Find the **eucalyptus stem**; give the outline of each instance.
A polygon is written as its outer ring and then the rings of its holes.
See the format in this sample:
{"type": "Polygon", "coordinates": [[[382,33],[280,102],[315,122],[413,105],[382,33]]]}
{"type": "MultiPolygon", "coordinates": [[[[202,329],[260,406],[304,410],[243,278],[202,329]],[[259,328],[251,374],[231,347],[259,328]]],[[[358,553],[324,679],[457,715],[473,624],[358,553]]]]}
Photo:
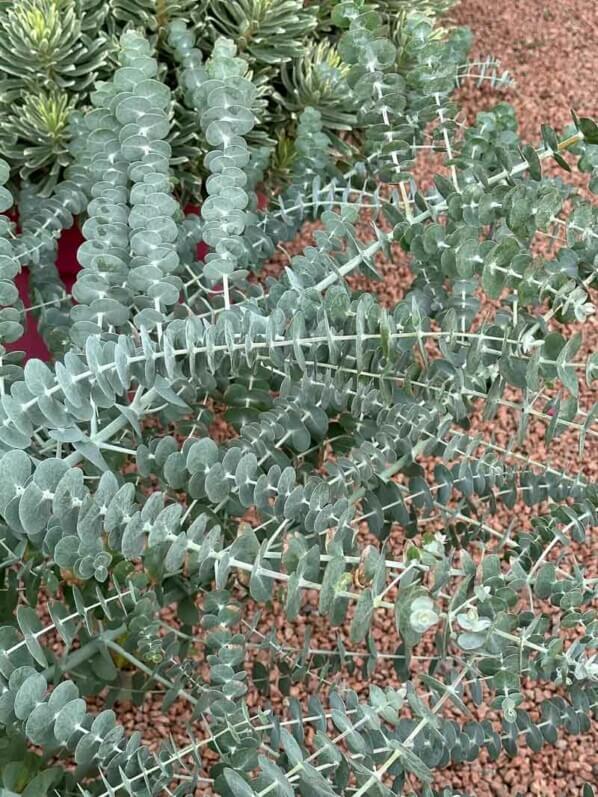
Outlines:
{"type": "Polygon", "coordinates": [[[367,797],[414,775],[431,790],[437,767],[517,752],[521,732],[534,752],[561,731],[586,732],[598,701],[596,579],[588,576],[587,548],[598,519],[598,492],[586,459],[597,432],[598,406],[588,399],[598,377],[598,359],[584,337],[593,308],[598,227],[595,202],[543,173],[543,161],[587,172],[595,189],[598,124],[577,114],[565,137],[543,124],[540,148],[519,140],[514,111],[503,102],[466,125],[453,92],[468,76],[495,89],[510,83],[493,58],[469,61],[470,36],[435,25],[444,0],[405,10],[398,21],[372,0],[315,5],[296,0],[214,0],[206,6],[191,1],[110,4],[18,0],[0,4],[0,85],[11,84],[1,128],[9,144],[0,170],[0,242],[0,534],[3,625],[0,629],[0,749],[28,749],[36,762],[23,788],[109,797],[183,793],[205,783],[210,793],[254,797],[296,792],[367,797]],[[191,706],[188,728],[173,728],[156,753],[135,726],[137,705],[161,693],[165,708],[184,701],[191,706]],[[50,349],[64,353],[46,362],[14,352],[26,320],[14,278],[25,265],[32,269],[33,310],[50,349]],[[72,299],[66,296],[56,262],[60,232],[77,223],[83,236],[72,299]],[[411,270],[397,300],[396,285],[372,286],[390,268],[411,270]],[[529,709],[528,683],[559,687],[553,696],[529,709]],[[440,172],[421,181],[420,153],[439,153],[440,172]],[[381,660],[394,666],[401,683],[378,677],[381,660]],[[135,706],[121,725],[119,699],[135,696],[135,706]],[[576,446],[579,466],[561,457],[576,446]],[[63,768],[48,767],[58,751],[63,768]]]}

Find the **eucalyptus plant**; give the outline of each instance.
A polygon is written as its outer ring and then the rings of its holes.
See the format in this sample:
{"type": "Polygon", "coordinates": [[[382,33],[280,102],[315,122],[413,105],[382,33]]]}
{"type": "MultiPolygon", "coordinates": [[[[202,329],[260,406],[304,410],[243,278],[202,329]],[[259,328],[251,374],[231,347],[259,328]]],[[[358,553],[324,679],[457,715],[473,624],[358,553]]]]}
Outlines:
{"type": "MultiPolygon", "coordinates": [[[[263,107],[248,143],[257,152],[265,148],[274,154],[267,175],[269,188],[287,178],[295,153],[295,133],[300,113],[308,106],[320,109],[325,128],[342,137],[348,131],[357,132],[356,115],[358,104],[347,83],[347,67],[336,49],[342,30],[338,23],[339,2],[305,3],[301,0],[35,0],[0,0],[0,146],[15,178],[34,181],[37,191],[49,195],[70,163],[71,112],[89,109],[95,79],[109,78],[118,59],[118,40],[123,31],[132,28],[144,30],[158,56],[160,77],[173,89],[167,114],[175,120],[169,132],[179,193],[197,198],[198,181],[206,175],[201,165],[209,147],[183,101],[184,87],[177,79],[176,59],[168,40],[168,27],[175,21],[189,25],[199,47],[207,57],[219,36],[231,38],[246,61],[248,73],[258,89],[257,100],[263,107]]],[[[431,22],[452,3],[445,0],[391,0],[376,3],[387,28],[402,39],[397,51],[403,75],[423,63],[425,39],[438,39],[443,32],[429,25],[426,34],[405,25],[408,9],[431,22]]],[[[468,70],[466,49],[454,67],[455,86],[468,70]]],[[[486,78],[496,73],[492,64],[486,64],[486,78]]]]}
{"type": "MultiPolygon", "coordinates": [[[[595,445],[597,405],[588,400],[598,375],[598,357],[582,344],[598,262],[598,210],[591,200],[545,170],[547,162],[588,174],[590,190],[597,191],[598,126],[581,115],[561,134],[544,125],[538,147],[520,141],[512,112],[504,103],[464,128],[451,98],[460,39],[428,41],[429,22],[417,14],[408,20],[428,56],[403,75],[392,31],[373,5],[345,2],[334,9],[347,88],[355,99],[360,147],[340,152],[316,107],[300,112],[288,185],[261,210],[255,192],[269,159],[249,144],[264,107],[249,59],[230,38],[218,37],[207,59],[183,20],[170,23],[165,42],[179,68],[184,103],[205,141],[205,196],[200,215],[185,215],[174,189],[172,94],[149,37],[130,28],[120,38],[117,69],[90,92],[91,110],[70,115],[69,164],[49,199],[25,183],[16,196],[0,187],[0,210],[18,202],[22,226],[0,220],[1,341],[18,341],[23,321],[13,277],[27,264],[39,296],[41,328],[58,355],[50,365],[2,350],[0,390],[0,579],[0,767],[5,795],[137,795],[210,793],[233,797],[434,794],[435,772],[451,764],[467,766],[485,750],[491,759],[556,743],[560,733],[586,733],[598,706],[596,583],[578,557],[596,524],[598,490],[580,466],[567,471],[529,449],[530,432],[542,430],[546,447],[573,446],[582,465],[595,445]],[[126,731],[121,721],[122,700],[138,705],[152,697],[163,709],[185,705],[190,711],[186,741],[169,737],[154,753],[141,730],[126,731]],[[60,287],[55,265],[56,238],[76,215],[85,218],[73,302],[60,287]],[[400,301],[389,306],[350,279],[358,273],[375,280],[406,260],[413,275],[400,301]],[[444,153],[432,190],[420,190],[412,169],[422,147],[444,153]],[[289,646],[268,619],[280,612],[290,626],[301,620],[300,648],[289,646]],[[556,689],[531,712],[522,706],[529,681],[556,689]],[[312,243],[293,256],[285,254],[307,220],[318,221],[312,243]],[[484,424],[500,411],[510,418],[510,442],[504,445],[484,424]],[[277,275],[259,273],[278,247],[285,261],[277,275]],[[228,422],[226,440],[212,426],[216,415],[228,422]],[[273,681],[286,700],[271,701],[273,681]],[[326,645],[311,634],[329,628],[326,645]],[[367,689],[354,689],[359,669],[367,689]],[[199,240],[209,252],[197,260],[199,240]]],[[[0,183],[8,184],[10,167],[2,161],[0,183]]]]}

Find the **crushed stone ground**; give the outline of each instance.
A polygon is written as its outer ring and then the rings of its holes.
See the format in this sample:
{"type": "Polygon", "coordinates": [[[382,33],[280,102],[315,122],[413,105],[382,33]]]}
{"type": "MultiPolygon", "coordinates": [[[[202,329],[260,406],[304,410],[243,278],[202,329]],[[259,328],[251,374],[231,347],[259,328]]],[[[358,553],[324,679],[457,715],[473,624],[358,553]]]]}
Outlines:
{"type": "MultiPolygon", "coordinates": [[[[483,0],[463,0],[449,17],[454,23],[471,27],[475,36],[473,57],[497,56],[514,77],[517,85],[499,94],[471,83],[459,91],[464,121],[473,122],[476,113],[506,99],[517,109],[523,139],[538,142],[541,122],[548,122],[558,129],[571,122],[569,108],[574,108],[582,115],[597,115],[598,109],[596,82],[598,74],[598,3],[594,0],[568,0],[550,4],[540,0],[502,0],[496,4],[483,0]]],[[[578,797],[585,782],[598,783],[598,728],[580,737],[563,735],[555,748],[547,745],[535,755],[523,744],[517,757],[509,760],[503,753],[496,763],[489,762],[484,755],[475,762],[452,767],[438,773],[435,786],[447,786],[478,797],[514,797],[518,795],[542,795],[546,797],[578,797]]],[[[145,741],[155,747],[170,734],[182,747],[190,741],[184,728],[191,715],[188,706],[179,702],[163,715],[160,690],[148,695],[143,706],[119,706],[119,712],[128,730],[141,730],[145,741]]],[[[332,648],[335,642],[325,621],[307,607],[296,623],[288,623],[280,612],[266,613],[262,625],[277,628],[279,643],[301,647],[306,622],[314,626],[313,647],[332,648]]],[[[585,461],[580,464],[575,457],[576,444],[572,438],[566,437],[551,449],[552,463],[596,477],[597,449],[588,447],[585,461]]],[[[383,266],[384,281],[371,286],[385,303],[393,304],[403,293],[407,273],[403,265],[383,266]]],[[[386,640],[395,634],[392,617],[380,617],[374,631],[382,649],[393,650],[386,640]]],[[[541,460],[546,458],[540,425],[532,426],[527,439],[528,451],[541,460]]],[[[596,569],[598,561],[598,538],[589,545],[575,547],[578,560],[596,569]]],[[[527,707],[557,691],[549,685],[529,685],[526,691],[527,707]]],[[[585,349],[597,349],[598,325],[594,320],[584,327],[585,349]]],[[[399,683],[391,666],[380,665],[374,679],[378,684],[399,683]]],[[[503,429],[499,436],[507,440],[514,422],[503,409],[495,422],[503,429]]],[[[284,700],[272,679],[271,703],[283,710],[284,700]]],[[[359,674],[345,680],[358,691],[366,691],[367,684],[359,674]]],[[[309,225],[302,238],[288,250],[293,254],[312,239],[309,225]]],[[[257,707],[262,699],[254,689],[249,696],[249,706],[257,707]]],[[[306,695],[306,688],[295,687],[293,692],[299,697],[306,695]]],[[[393,540],[393,551],[399,551],[403,540],[393,540]]],[[[204,735],[201,725],[194,724],[197,737],[204,735]]],[[[211,789],[200,789],[197,794],[210,795],[211,789]]],[[[202,650],[198,649],[198,664],[201,669],[202,650]]],[[[353,283],[361,288],[366,282],[358,279],[353,283]]]]}

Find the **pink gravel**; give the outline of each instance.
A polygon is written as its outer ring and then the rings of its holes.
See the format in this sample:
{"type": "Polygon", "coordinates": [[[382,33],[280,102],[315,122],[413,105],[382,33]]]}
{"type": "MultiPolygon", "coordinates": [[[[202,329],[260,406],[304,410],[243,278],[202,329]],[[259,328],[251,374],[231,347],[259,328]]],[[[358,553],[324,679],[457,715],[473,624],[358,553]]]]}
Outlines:
{"type": "MultiPolygon", "coordinates": [[[[478,88],[471,82],[459,91],[464,117],[471,123],[477,112],[504,100],[511,102],[518,112],[522,137],[533,142],[538,141],[542,121],[561,129],[571,121],[570,107],[585,115],[597,115],[596,86],[598,71],[598,2],[594,0],[569,0],[550,4],[537,0],[504,0],[496,4],[485,0],[462,0],[449,17],[454,23],[471,27],[476,37],[472,57],[495,55],[516,80],[516,86],[498,95],[485,86],[478,88]]],[[[598,782],[598,729],[580,737],[562,736],[556,747],[546,746],[536,755],[522,745],[518,757],[509,760],[503,753],[496,763],[489,763],[483,755],[478,761],[449,768],[437,774],[436,786],[448,786],[479,797],[514,797],[518,795],[542,795],[560,797],[580,795],[584,782],[598,782]]],[[[158,744],[168,732],[182,745],[188,741],[182,728],[189,715],[188,706],[176,704],[166,716],[160,713],[160,693],[150,695],[143,708],[123,707],[122,717],[129,730],[142,729],[147,743],[158,744]]],[[[314,646],[331,647],[335,644],[325,620],[312,613],[291,624],[280,615],[268,613],[265,625],[276,628],[280,643],[301,646],[305,623],[314,626],[314,646]]],[[[595,478],[597,467],[596,447],[586,447],[586,459],[580,464],[575,457],[576,445],[572,436],[564,436],[560,445],[551,447],[553,462],[595,478]]],[[[404,289],[407,274],[404,266],[386,265],[383,269],[384,281],[370,286],[385,304],[396,302],[404,289]]],[[[381,648],[391,650],[396,638],[391,616],[379,616],[374,632],[381,648]]],[[[529,450],[539,459],[547,459],[549,452],[544,451],[540,427],[531,425],[528,437],[529,450]]],[[[494,425],[498,441],[507,440],[513,428],[513,420],[503,409],[494,425]]],[[[587,565],[598,563],[598,540],[595,535],[591,545],[576,548],[576,556],[587,565]]],[[[585,346],[596,349],[598,341],[598,326],[595,319],[584,327],[585,346]]],[[[555,693],[554,689],[530,684],[527,690],[529,704],[555,693]]],[[[391,669],[382,662],[374,677],[375,682],[386,684],[397,679],[391,669]]],[[[347,680],[357,691],[365,691],[367,685],[359,675],[347,680]]],[[[282,709],[284,702],[274,683],[271,701],[282,709]]],[[[403,540],[399,538],[390,542],[395,552],[402,547],[403,540]]],[[[249,697],[250,705],[257,705],[261,699],[253,692],[249,697]]],[[[293,690],[298,697],[305,697],[305,687],[293,690]]],[[[302,241],[308,244],[311,233],[307,228],[302,241]]],[[[300,242],[293,242],[291,253],[298,251],[300,242]]],[[[357,279],[354,284],[364,287],[365,281],[357,279]]],[[[197,794],[213,794],[208,788],[197,794]]]]}

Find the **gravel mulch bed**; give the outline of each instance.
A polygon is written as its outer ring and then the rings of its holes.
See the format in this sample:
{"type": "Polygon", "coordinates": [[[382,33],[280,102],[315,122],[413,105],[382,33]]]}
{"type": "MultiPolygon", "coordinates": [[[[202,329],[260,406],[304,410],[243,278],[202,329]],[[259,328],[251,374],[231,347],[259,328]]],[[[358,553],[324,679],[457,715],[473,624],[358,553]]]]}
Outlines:
{"type": "MultiPolygon", "coordinates": [[[[451,22],[471,27],[475,35],[473,57],[491,55],[498,57],[515,78],[516,86],[498,94],[484,86],[477,88],[473,82],[459,90],[464,118],[471,122],[477,112],[504,100],[511,102],[518,112],[522,137],[537,142],[542,121],[561,129],[571,121],[569,109],[573,107],[582,114],[597,115],[596,78],[598,74],[598,5],[595,0],[571,0],[548,4],[542,0],[503,0],[497,4],[484,0],[463,0],[450,16],[451,22]]],[[[446,785],[478,797],[514,797],[518,795],[546,795],[552,797],[580,795],[584,782],[598,782],[598,729],[579,737],[564,736],[555,747],[546,746],[536,755],[522,745],[519,755],[511,760],[504,755],[494,764],[484,759],[440,772],[435,786],[446,785]]],[[[156,744],[170,732],[182,747],[187,743],[184,725],[190,714],[187,706],[176,703],[165,716],[160,711],[160,692],[150,695],[143,708],[123,707],[122,717],[129,730],[141,730],[147,742],[156,744]]],[[[325,621],[310,612],[308,605],[302,619],[290,624],[280,614],[266,613],[259,628],[277,631],[279,644],[301,647],[306,622],[314,626],[313,647],[331,648],[334,644],[325,621]]],[[[587,445],[585,462],[577,462],[575,439],[565,434],[560,445],[551,447],[552,463],[596,477],[597,448],[587,445]]],[[[384,303],[394,303],[400,296],[406,283],[407,272],[403,265],[383,266],[384,281],[367,287],[377,292],[384,303]]],[[[377,619],[375,635],[382,649],[392,650],[392,639],[396,641],[393,619],[388,616],[377,619]]],[[[541,426],[531,424],[528,436],[529,451],[539,460],[545,460],[548,454],[543,447],[541,426]]],[[[507,441],[514,428],[513,418],[503,409],[492,426],[498,432],[497,441],[507,441]]],[[[598,564],[598,541],[595,537],[591,546],[575,546],[575,555],[588,566],[598,564]]],[[[530,684],[527,693],[530,708],[535,702],[556,693],[554,687],[530,684]]],[[[394,669],[382,662],[373,679],[379,684],[398,683],[394,669]]],[[[584,327],[585,346],[596,349],[598,342],[598,325],[595,320],[584,327]]],[[[270,698],[273,705],[283,706],[284,701],[274,678],[270,698]]],[[[366,683],[358,672],[349,681],[357,691],[365,690],[366,683]]],[[[399,552],[404,541],[400,537],[391,541],[393,553],[399,552]]],[[[250,705],[257,706],[261,699],[254,691],[250,696],[250,705]]],[[[305,696],[305,688],[295,687],[292,692],[300,698],[305,696]]],[[[309,244],[311,232],[307,227],[302,241],[309,244]]],[[[355,286],[365,286],[364,280],[355,279],[355,286]]],[[[208,795],[212,793],[208,788],[197,793],[208,795]]],[[[499,517],[498,521],[508,523],[509,517],[499,517]]],[[[198,736],[202,735],[201,726],[195,725],[198,736]]],[[[294,243],[291,254],[301,248],[294,243]]],[[[488,424],[479,427],[488,433],[488,424]]]]}
{"type": "MultiPolygon", "coordinates": [[[[516,108],[522,138],[531,141],[538,140],[541,123],[548,123],[558,129],[571,122],[570,108],[581,114],[595,116],[598,111],[598,93],[596,85],[598,70],[598,4],[593,0],[568,0],[562,3],[547,3],[542,0],[508,0],[490,4],[485,0],[463,0],[450,15],[456,24],[469,26],[475,35],[473,57],[491,54],[499,58],[515,79],[515,86],[504,91],[505,99],[516,108]]],[[[444,784],[473,793],[480,797],[514,797],[518,795],[543,795],[555,797],[579,796],[584,782],[598,783],[598,729],[594,726],[593,731],[583,736],[560,738],[556,747],[546,746],[537,755],[523,747],[518,757],[488,764],[483,757],[472,765],[447,769],[438,780],[444,784]]],[[[494,104],[493,93],[470,84],[460,91],[463,110],[471,123],[477,112],[494,104]]],[[[577,469],[574,441],[566,435],[560,445],[551,447],[555,465],[577,469]]],[[[592,570],[598,565],[598,536],[594,530],[592,543],[576,551],[579,560],[592,570]]],[[[586,449],[587,457],[580,469],[589,477],[596,478],[598,448],[595,444],[586,449]]],[[[585,349],[598,349],[598,325],[595,318],[583,328],[585,349]]],[[[532,431],[528,438],[535,457],[544,461],[547,453],[541,439],[532,431]]],[[[541,699],[545,690],[535,689],[535,698],[541,699]]]]}
{"type": "MultiPolygon", "coordinates": [[[[507,92],[507,100],[515,107],[523,137],[530,140],[538,139],[541,123],[547,123],[559,128],[571,122],[570,108],[583,115],[596,115],[598,108],[596,77],[598,73],[598,5],[594,0],[565,0],[559,3],[548,3],[543,0],[503,0],[494,4],[484,0],[461,0],[449,17],[455,24],[468,26],[474,34],[473,57],[490,54],[500,59],[502,66],[510,71],[517,85],[507,92]]],[[[470,115],[470,122],[476,113],[494,102],[491,92],[471,86],[462,92],[463,107],[470,115]]]]}

